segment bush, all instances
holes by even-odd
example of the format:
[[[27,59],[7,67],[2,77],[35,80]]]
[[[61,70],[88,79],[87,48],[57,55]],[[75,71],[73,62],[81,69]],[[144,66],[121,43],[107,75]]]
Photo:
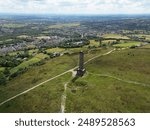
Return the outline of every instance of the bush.
[[[0,85],[5,85],[7,80],[5,76],[1,71],[0,73]]]

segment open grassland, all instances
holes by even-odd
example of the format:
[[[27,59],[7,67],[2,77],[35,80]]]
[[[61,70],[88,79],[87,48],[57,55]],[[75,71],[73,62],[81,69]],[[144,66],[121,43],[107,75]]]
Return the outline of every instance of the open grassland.
[[[124,36],[117,34],[106,34],[102,36],[105,38],[109,38],[122,39],[128,39],[126,40],[130,39],[126,36]]]
[[[0,102],[4,101],[5,100],[34,86],[44,81],[53,77],[77,66],[78,62],[78,54],[73,54],[71,55],[66,55],[52,59],[47,60],[45,64],[40,66],[36,66],[32,67],[26,72],[21,75],[18,76],[10,81],[4,86],[0,86]],[[85,56],[86,57],[85,59],[86,61],[91,58],[99,54],[102,54],[110,50],[104,50],[98,49],[96,52],[96,50],[91,51],[91,53],[86,53]],[[24,112],[29,112],[33,111],[40,112],[44,112],[44,110],[42,110],[42,107],[39,111],[38,107],[36,108],[34,108],[34,111],[32,108],[28,109],[24,109]],[[21,111],[22,106],[16,107],[9,105],[9,110],[15,111]],[[13,104],[18,104],[22,105],[23,104],[26,105],[26,101],[25,101],[20,104],[18,100],[12,100]],[[5,106],[1,109],[1,105],[0,108],[0,112],[8,112],[8,109],[6,109],[4,108],[8,106],[3,105]],[[51,87],[54,89],[55,86],[59,86],[60,80],[56,80],[58,81],[54,81],[54,87]],[[32,97],[24,99],[25,98],[21,97],[25,100],[31,101],[30,104],[36,103],[32,101]],[[52,110],[50,106],[49,109],[47,112],[53,112],[55,111],[50,111]],[[55,91],[51,91],[55,94],[57,94],[57,90]],[[43,87],[40,89],[44,89],[46,91],[45,87]],[[65,82],[66,82],[70,81],[66,79]],[[41,95],[39,95],[39,98],[41,98]],[[54,102],[50,100],[49,100],[49,102]],[[44,99],[41,99],[41,103],[42,101]],[[56,109],[55,112],[58,112]],[[71,78],[71,76],[68,77]],[[46,97],[47,96],[43,97],[46,98]],[[55,109],[54,107],[53,109]],[[32,94],[32,91],[31,92]],[[39,102],[40,104],[40,101]]]
[[[84,77],[78,79],[74,82],[67,83],[72,80],[71,73],[68,73],[62,76],[44,84],[33,90],[12,100],[4,105],[0,106],[0,112],[60,112],[61,104],[61,98],[64,92],[64,84],[68,83],[67,88],[67,96],[66,103],[65,112],[150,112],[150,86],[144,86],[144,84],[149,85],[150,83],[150,60],[149,56],[150,50],[148,49],[129,49],[125,50],[116,51],[108,55],[99,57],[91,61],[85,65],[87,71]],[[1,102],[42,82],[59,74],[75,67],[78,63],[78,54],[74,53],[76,54],[66,55],[52,59],[48,59],[44,65],[31,67],[28,71],[17,77],[13,79],[4,86],[0,86],[0,102]],[[113,48],[106,49],[102,49],[94,49],[89,51],[85,50],[85,62],[93,57],[106,53]],[[142,84],[130,83],[126,82],[131,81],[137,82]],[[123,80],[119,80],[112,77],[117,77]]]
[[[95,72],[99,74],[109,74],[117,77],[135,81],[150,84],[150,67],[149,69],[150,63],[150,59],[149,55],[150,51],[149,49],[128,49],[126,50],[117,51],[109,55],[105,56],[98,59],[92,62],[87,65],[87,70],[88,70],[95,73]]]
[[[115,47],[126,47],[137,46],[141,44],[141,42],[136,42],[132,41],[134,42],[129,42],[117,44],[113,45]]]
[[[60,29],[58,28],[63,28],[76,27],[80,26],[80,23],[65,23],[67,24],[62,24],[50,25],[49,28],[51,29],[55,28]]]
[[[7,86],[1,86],[0,89],[0,101],[6,100],[6,99],[19,93],[24,91],[25,90],[30,88],[48,79],[72,68],[76,66],[77,64],[77,58],[79,57],[62,56],[63,57],[59,57],[52,59],[47,60],[45,64],[40,66],[36,66],[32,67],[26,72],[9,81],[6,85]]]
[[[68,79],[69,82],[71,75],[70,73],[69,73],[65,75],[43,85],[42,85],[36,89],[25,94],[5,104],[1,107],[0,108],[0,112],[47,112],[45,113],[52,112],[58,113],[60,112],[61,104],[61,97],[64,90],[64,85]]]
[[[66,108],[66,112],[150,112],[150,67],[149,69],[150,64],[150,60],[149,56],[150,50],[136,49],[134,50],[126,50],[118,52],[114,52],[114,53],[97,59],[86,65],[87,72],[84,77],[77,80],[76,82],[68,84]],[[134,83],[126,82],[128,81],[134,81]],[[144,86],[144,83],[148,85],[149,86]],[[121,79],[123,80],[117,80],[117,78]],[[140,83],[142,84],[136,84],[136,82]]]
[[[88,75],[78,80],[74,83],[68,85],[67,93],[66,110],[66,112],[85,112],[83,113],[90,112],[104,112],[150,112],[150,89],[149,87],[145,87],[138,85],[130,84],[120,81],[111,78],[98,76],[94,74],[88,74]]]

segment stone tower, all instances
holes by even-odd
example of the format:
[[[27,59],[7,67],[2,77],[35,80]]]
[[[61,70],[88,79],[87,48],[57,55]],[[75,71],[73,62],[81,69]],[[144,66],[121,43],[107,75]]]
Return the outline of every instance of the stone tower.
[[[84,53],[81,51],[79,54],[79,69],[78,67],[76,76],[81,77],[83,76],[85,72],[84,63]]]

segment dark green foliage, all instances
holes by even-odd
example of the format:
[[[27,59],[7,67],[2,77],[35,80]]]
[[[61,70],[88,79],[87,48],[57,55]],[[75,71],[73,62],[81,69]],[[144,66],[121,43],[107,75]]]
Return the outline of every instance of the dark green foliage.
[[[18,71],[10,75],[10,79],[13,78],[17,77],[18,75],[22,74],[28,70],[27,68],[20,68]]]
[[[1,72],[0,73],[0,85],[5,85],[7,80],[5,75]]]
[[[17,60],[17,58],[12,56],[6,55],[8,56],[4,56],[0,57],[0,66],[5,67],[14,67],[20,64],[22,62],[19,60]]]

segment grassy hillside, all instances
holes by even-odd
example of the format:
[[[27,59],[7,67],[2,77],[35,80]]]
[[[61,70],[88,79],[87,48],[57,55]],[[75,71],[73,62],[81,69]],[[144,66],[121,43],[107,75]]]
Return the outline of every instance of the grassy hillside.
[[[67,95],[65,112],[150,112],[150,70],[149,68],[150,64],[149,49],[136,49],[131,49],[116,51],[108,55],[102,56],[95,59],[86,64],[86,69],[87,71],[84,77],[78,79],[73,83],[71,81],[72,77],[70,72],[62,76],[44,84],[33,90],[25,94],[20,96],[13,100],[1,106],[0,107],[0,112],[60,112],[61,104],[61,98],[64,92],[64,84],[68,83],[66,93]],[[0,86],[0,102],[1,102],[9,98],[42,82],[78,65],[78,54],[74,53],[76,54],[66,55],[52,59],[47,60],[45,65],[39,66],[31,67],[28,71],[12,80],[5,86]],[[85,62],[91,58],[107,52],[113,48],[107,49],[98,49],[87,51],[85,51]]]
[[[134,49],[136,50],[126,50],[118,52],[114,52],[113,54],[102,57],[99,58],[86,65],[87,73],[83,78],[78,79],[75,83],[71,83],[68,85],[67,98],[66,112],[150,112],[150,70],[149,65],[150,67],[150,61],[149,54],[150,50]],[[136,84],[136,82],[139,83],[140,84]]]

